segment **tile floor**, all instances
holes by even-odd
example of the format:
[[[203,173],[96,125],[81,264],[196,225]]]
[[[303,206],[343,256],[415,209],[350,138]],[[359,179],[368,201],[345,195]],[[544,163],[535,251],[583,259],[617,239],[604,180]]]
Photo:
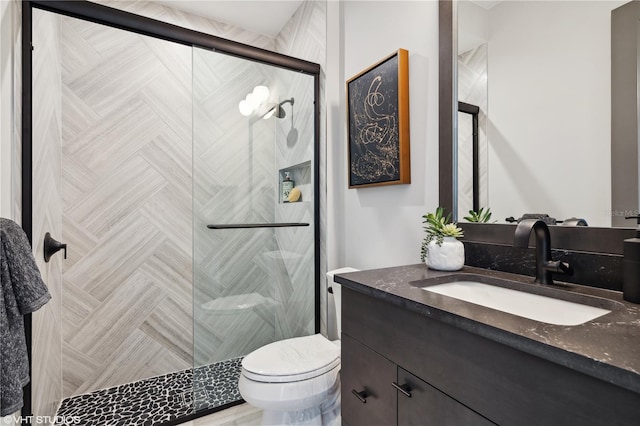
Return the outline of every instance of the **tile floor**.
[[[159,425],[193,413],[194,408],[198,410],[208,409],[231,403],[241,399],[237,386],[241,368],[241,357],[205,366],[164,375],[68,398],[63,401],[57,415],[61,418],[75,418],[84,426],[146,426]],[[198,419],[197,425],[213,425],[218,423],[203,423],[204,419]],[[234,425],[238,423],[220,423]]]

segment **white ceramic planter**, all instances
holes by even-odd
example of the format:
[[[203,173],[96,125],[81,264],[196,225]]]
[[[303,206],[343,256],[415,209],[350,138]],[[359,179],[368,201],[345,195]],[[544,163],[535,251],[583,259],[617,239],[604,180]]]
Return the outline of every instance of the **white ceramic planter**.
[[[446,271],[455,271],[463,268],[465,259],[464,246],[462,242],[457,240],[455,237],[444,237],[442,245],[438,246],[435,239],[428,244],[428,252],[425,261],[426,265],[431,269]]]

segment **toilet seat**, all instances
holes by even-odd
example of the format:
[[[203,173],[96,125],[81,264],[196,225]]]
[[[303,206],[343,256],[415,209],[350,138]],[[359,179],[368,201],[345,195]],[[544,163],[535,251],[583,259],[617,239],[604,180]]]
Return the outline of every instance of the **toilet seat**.
[[[256,382],[271,383],[287,383],[305,380],[320,376],[340,365],[340,347],[320,334],[287,339],[269,344],[258,349],[244,358],[242,362],[242,374],[247,378]]]

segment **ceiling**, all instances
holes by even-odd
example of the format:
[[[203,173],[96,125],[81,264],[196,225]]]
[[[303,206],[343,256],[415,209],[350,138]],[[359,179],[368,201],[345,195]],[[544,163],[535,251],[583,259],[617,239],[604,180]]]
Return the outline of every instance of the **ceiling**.
[[[155,2],[180,10],[192,13],[247,30],[272,37],[276,36],[291,17],[304,0],[186,0],[156,0]]]

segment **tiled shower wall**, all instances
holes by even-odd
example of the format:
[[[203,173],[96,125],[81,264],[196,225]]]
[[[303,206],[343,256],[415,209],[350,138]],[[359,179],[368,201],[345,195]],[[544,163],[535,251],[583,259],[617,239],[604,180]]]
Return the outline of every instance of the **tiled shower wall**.
[[[301,5],[276,38],[276,50],[281,53],[321,64],[320,89],[320,99],[321,123],[325,123],[324,66],[326,59],[326,1],[308,1]],[[306,77],[298,76],[292,80],[287,78],[288,93],[283,93],[283,99],[294,96],[296,100],[294,106],[286,105],[285,109],[289,115],[278,122],[278,146],[276,162],[278,170],[313,159],[312,147],[304,142],[313,138],[311,122],[303,123],[301,119],[312,120],[312,90],[302,88],[309,82]],[[327,295],[325,278],[327,261],[325,240],[326,230],[326,214],[320,213],[320,278],[321,332],[327,336]],[[311,204],[300,205],[278,205],[276,212],[277,220],[288,221],[312,221],[313,213]],[[323,213],[327,204],[326,169],[326,127],[320,125],[320,154],[319,158],[320,186],[319,203]],[[307,258],[311,256],[310,247],[302,247],[302,239],[294,232],[283,230],[277,233],[278,245],[285,250],[294,250]],[[288,274],[297,282],[313,279],[309,269],[300,269],[298,266],[307,262],[285,262]],[[298,289],[291,298],[289,303],[305,306],[309,300],[313,300],[313,294],[302,291],[307,289]],[[296,322],[301,329],[313,329],[313,325]],[[298,139],[293,144],[291,134],[294,128]],[[303,194],[303,200],[308,200],[310,193]],[[305,231],[312,232],[312,228]]]
[[[62,63],[60,90],[63,98],[61,135],[63,140],[61,179],[64,219],[61,240],[69,244],[69,259],[64,262],[64,314],[58,314],[64,340],[64,381],[54,373],[34,376],[34,389],[59,389],[55,391],[43,391],[43,396],[68,395],[190,367],[193,356],[191,342],[191,222],[190,202],[184,198],[191,195],[191,147],[185,144],[185,135],[190,132],[190,58],[170,44],[104,28],[63,17],[59,28]],[[119,2],[105,4],[264,48],[275,49],[273,39],[147,2]],[[324,2],[312,2],[292,18],[287,35],[278,39],[279,46],[301,58],[324,63]],[[34,353],[34,365],[42,364],[56,371],[55,358],[44,363],[60,333],[51,314],[34,329],[34,337],[43,344]],[[46,400],[34,411],[38,414],[47,414],[56,401]],[[302,34],[305,25],[315,30],[311,38]],[[60,292],[54,298],[61,301]]]
[[[195,349],[196,366],[245,354],[271,341],[314,333],[313,299],[313,227],[251,230],[206,230],[207,223],[304,222],[313,224],[313,194],[311,182],[313,151],[313,80],[310,76],[256,64],[248,65],[240,60],[197,50],[194,56],[194,108],[194,175],[195,191],[194,262],[196,266]],[[317,57],[325,49],[313,42],[324,38],[324,3],[305,3],[276,39],[276,48],[284,53],[297,56],[295,50],[305,46],[309,55]],[[271,100],[280,102],[294,97],[294,105],[284,104],[286,119],[252,120],[237,114],[237,101],[258,84],[268,85],[272,91]],[[279,171],[305,163],[298,186],[303,189],[303,202],[288,204],[278,203]],[[239,302],[248,306],[241,315],[225,315],[225,309]],[[318,18],[312,38],[307,30]],[[241,89],[233,97],[227,92],[234,87]],[[225,87],[226,96],[219,96],[220,87]],[[293,130],[298,133],[295,142],[290,136]]]
[[[69,396],[192,367],[191,153],[191,48],[64,16],[61,20],[63,132],[63,240],[69,244],[69,255],[63,266],[63,285],[64,395]]]
[[[33,314],[33,360],[32,364],[33,412],[42,415],[54,415],[62,395],[60,383],[62,376],[62,344],[61,340],[62,320],[62,285],[61,272],[64,261],[61,252],[53,256],[46,264],[43,257],[43,244],[45,233],[50,232],[53,238],[63,241],[62,222],[62,181],[61,177],[62,129],[60,38],[60,27],[58,17],[50,13],[37,10],[33,14],[33,24],[38,30],[33,32],[33,138],[33,190],[32,243],[36,262],[52,296],[50,301]]]
[[[22,105],[21,93],[22,81],[22,63],[21,42],[20,38],[21,34],[20,25],[21,18],[22,2],[15,0],[11,0],[14,5],[13,26],[17,31],[15,32],[13,81],[14,81],[13,103],[14,107],[13,114],[14,121],[12,146],[13,156],[12,184],[13,198],[13,212],[15,220],[20,224],[22,212],[22,205],[21,192],[22,188],[21,179],[22,167],[21,163],[22,149],[21,141],[22,117],[18,112],[21,111]]]
[[[260,261],[266,253],[277,250],[271,229],[237,229],[221,230],[207,229],[207,224],[256,223],[269,223],[274,221],[274,120],[255,120],[241,115],[238,110],[238,102],[257,85],[272,85],[274,74],[273,67],[195,48],[193,61],[194,91],[194,123],[193,142],[194,164],[194,280],[195,362],[199,366],[243,355],[273,340],[275,324],[270,312],[272,308],[272,281]]]
[[[2,111],[9,116],[11,140],[7,144],[11,147],[7,152],[11,152],[10,169],[11,180],[10,185],[10,194],[2,194],[4,198],[8,196],[9,212],[6,218],[13,219],[17,224],[22,224],[22,199],[21,195],[22,187],[21,175],[22,171],[22,118],[20,113],[22,106],[22,81],[21,26],[22,2],[17,0],[9,0],[10,4],[5,4],[5,13],[2,18],[2,37],[10,37],[10,41],[4,40],[9,50],[3,52],[3,71],[11,75],[4,75],[3,78],[8,78],[12,84],[11,93],[2,92],[2,96],[11,97],[11,111]],[[40,380],[52,380],[53,386],[57,386],[61,381],[61,371],[55,368],[58,372],[58,377],[45,379],[46,374],[39,374]],[[6,416],[1,419],[3,425],[12,426],[19,424],[15,422],[13,416]],[[53,338],[59,337],[59,333],[52,332]],[[48,414],[46,406],[42,408],[44,414]],[[32,385],[39,378],[34,380],[32,373]],[[14,416],[19,416],[21,412],[16,412]],[[7,134],[3,132],[3,137]],[[46,405],[46,401],[42,404]]]

